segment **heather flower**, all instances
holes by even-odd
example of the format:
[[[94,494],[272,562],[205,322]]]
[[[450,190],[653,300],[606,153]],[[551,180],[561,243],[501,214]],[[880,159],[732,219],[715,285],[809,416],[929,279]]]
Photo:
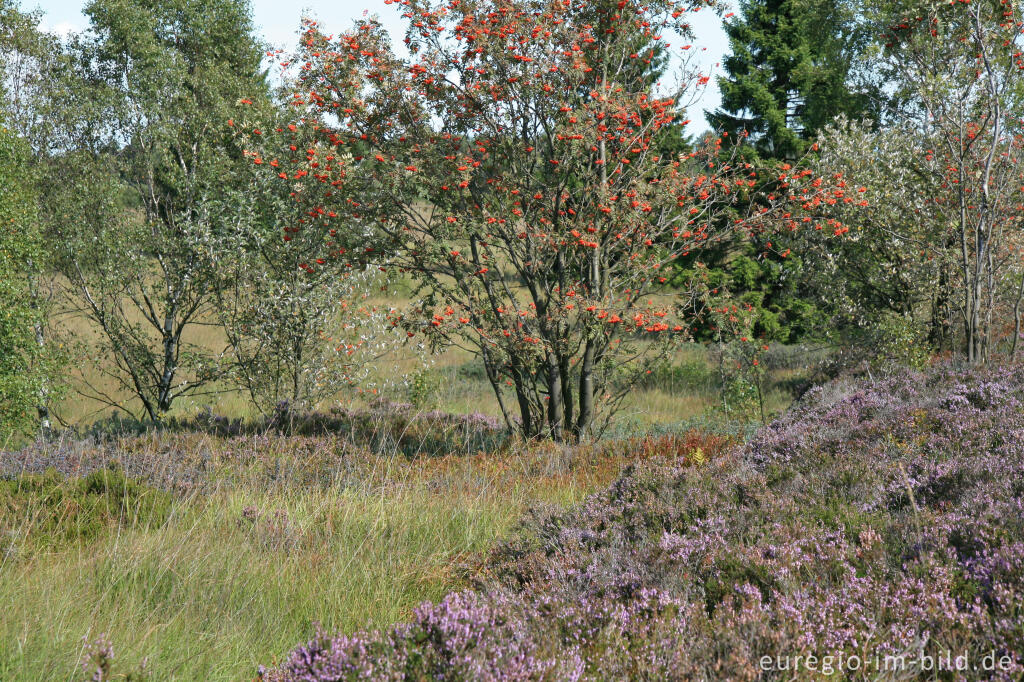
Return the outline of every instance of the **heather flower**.
[[[360,633],[297,649],[292,662],[265,674],[272,680],[405,679],[424,677],[453,680],[502,679],[788,679],[791,673],[764,671],[758,663],[764,655],[939,657],[952,648],[976,661],[994,651],[1009,667],[983,673],[986,679],[1017,680],[1024,670],[1024,496],[1024,373],[1011,368],[959,369],[944,365],[922,373],[907,371],[867,380],[841,379],[815,390],[744,445],[699,465],[683,454],[670,461],[654,459],[629,467],[613,485],[572,510],[542,509],[525,519],[521,532],[493,552],[488,575],[476,588],[418,608],[410,621],[384,633]],[[317,673],[327,660],[336,678]]]
[[[114,656],[113,645],[105,634],[101,634],[96,640],[89,642],[86,636],[82,639],[87,643],[81,666],[83,670],[89,677],[90,682],[104,682],[111,679],[111,667]]]

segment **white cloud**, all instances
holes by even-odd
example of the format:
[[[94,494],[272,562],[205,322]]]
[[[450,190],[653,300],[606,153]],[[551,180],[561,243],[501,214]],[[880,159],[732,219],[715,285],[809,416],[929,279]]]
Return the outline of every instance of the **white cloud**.
[[[66,38],[68,35],[79,32],[82,30],[79,26],[67,21],[61,21],[55,24],[51,28],[44,19],[40,24],[40,30],[53,34],[62,38]]]

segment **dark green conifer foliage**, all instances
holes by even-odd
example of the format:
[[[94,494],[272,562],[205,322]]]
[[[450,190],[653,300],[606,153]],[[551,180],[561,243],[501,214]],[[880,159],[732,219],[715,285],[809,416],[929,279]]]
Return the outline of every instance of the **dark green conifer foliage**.
[[[863,22],[858,22],[854,3],[823,0],[743,0],[740,5],[741,16],[725,23],[731,53],[724,60],[725,75],[717,79],[722,97],[721,108],[707,116],[712,126],[737,136],[746,131],[761,157],[792,159],[802,154],[815,134],[840,114],[856,120],[872,113],[871,90],[858,87],[859,63],[869,39]]]

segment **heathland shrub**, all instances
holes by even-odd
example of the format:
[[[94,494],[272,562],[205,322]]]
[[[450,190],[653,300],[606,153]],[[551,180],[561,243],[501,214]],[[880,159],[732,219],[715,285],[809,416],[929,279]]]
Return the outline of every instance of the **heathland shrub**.
[[[441,390],[444,383],[444,377],[441,372],[434,369],[425,367],[415,372],[408,377],[407,384],[407,396],[410,403],[417,408],[435,407],[438,403]]]
[[[495,551],[475,590],[419,607],[410,621],[388,631],[328,637],[321,633],[262,676],[267,680],[419,679],[444,671],[447,679],[792,679],[795,655],[839,671],[843,665],[891,666],[866,671],[871,676],[902,679],[934,676],[923,667],[951,654],[979,664],[958,678],[1018,680],[1024,669],[1024,428],[1024,377],[1019,368],[963,370],[945,366],[924,372],[906,371],[872,381],[840,380],[810,391],[796,407],[761,430],[751,442],[722,455],[636,464],[613,485],[572,511],[542,510],[526,519],[516,537]],[[865,672],[846,669],[841,674],[856,677]],[[806,667],[797,678],[815,676]]]

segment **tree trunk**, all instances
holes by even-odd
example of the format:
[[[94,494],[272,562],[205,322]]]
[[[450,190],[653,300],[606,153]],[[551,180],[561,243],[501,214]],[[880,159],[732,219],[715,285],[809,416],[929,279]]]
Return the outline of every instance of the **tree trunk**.
[[[173,400],[172,387],[176,366],[176,359],[178,340],[173,327],[174,319],[169,315],[164,319],[163,338],[163,367],[158,388],[158,401],[157,405],[159,413],[154,421],[159,421],[165,413],[169,411]]]
[[[522,424],[521,426],[524,437],[529,439],[539,435],[539,427],[535,427],[535,422],[533,418],[524,376],[519,366],[513,365],[513,381],[519,407]]]
[[[595,398],[594,368],[596,353],[596,342],[591,338],[587,340],[581,365],[579,384],[579,411],[574,430],[576,438],[581,441],[587,438],[594,418]]]
[[[553,352],[549,352],[547,358],[548,368],[548,422],[551,438],[556,442],[564,442],[563,424],[562,391],[561,375],[557,358]]]
[[[493,362],[490,354],[486,345],[481,345],[481,356],[484,366],[486,374],[494,392],[505,423],[510,432],[513,431],[513,423],[508,410],[502,391],[500,380],[500,376]]]
[[[46,345],[45,329],[43,320],[44,316],[40,286],[40,275],[36,268],[35,260],[29,259],[27,265],[29,273],[28,282],[29,287],[30,305],[37,319],[33,326],[35,342],[39,349],[41,357],[46,358]],[[37,413],[40,433],[45,434],[50,432],[52,425],[50,419],[49,403],[50,395],[48,372],[42,372],[41,383],[38,393]]]
[[[1021,307],[1024,296],[1024,274],[1022,274],[1021,281],[1014,306],[1014,335],[1010,354],[1012,359],[1016,359],[1018,345],[1021,333],[1022,321],[1022,312]]]
[[[935,293],[932,299],[931,312],[929,323],[928,340],[932,347],[940,352],[946,350],[950,331],[948,324],[950,307],[949,300],[949,277],[947,265],[943,264],[939,268]],[[953,248],[954,244],[952,241],[947,241],[947,248]]]
[[[574,400],[569,359],[567,356],[560,356],[559,363],[559,370],[562,389],[563,427],[573,433],[575,402]]]
[[[37,411],[40,433],[45,434],[49,433],[52,428],[50,417],[49,404],[49,385],[48,378],[44,376],[39,389]],[[44,353],[46,344],[43,325],[37,322],[34,326],[35,339],[36,343]]]

